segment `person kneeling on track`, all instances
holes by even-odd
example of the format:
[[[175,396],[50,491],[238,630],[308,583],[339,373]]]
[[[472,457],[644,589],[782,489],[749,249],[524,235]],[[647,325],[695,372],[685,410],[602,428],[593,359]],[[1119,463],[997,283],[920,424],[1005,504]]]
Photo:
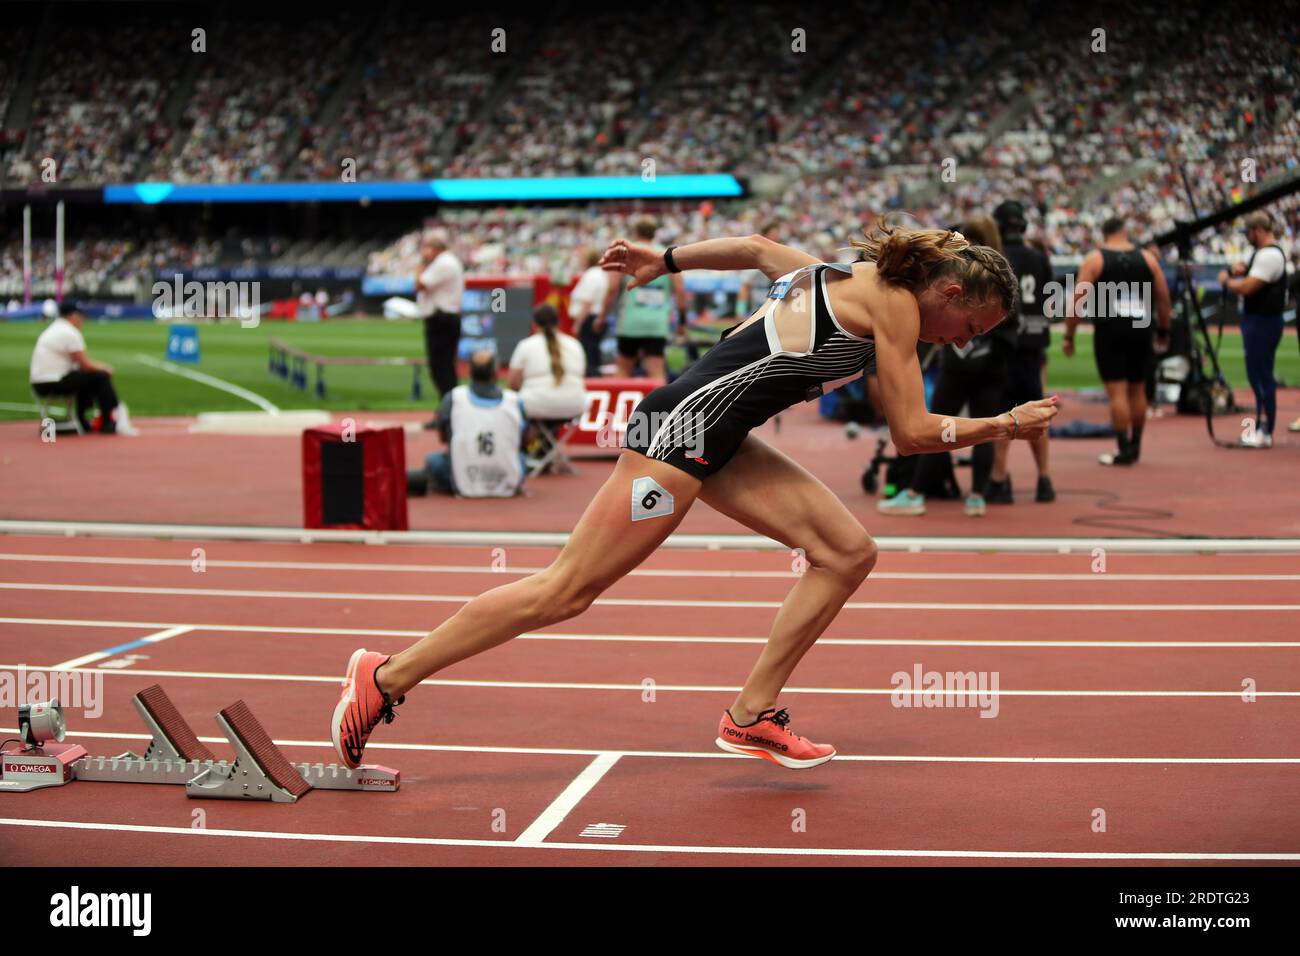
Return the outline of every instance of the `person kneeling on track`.
[[[470,384],[455,387],[439,406],[436,421],[438,431],[448,450],[429,453],[423,468],[407,471],[408,494],[423,495],[431,488],[437,492],[465,497],[510,497],[519,492],[526,474],[522,450],[522,439],[526,424],[523,402],[516,392],[498,386],[496,358],[492,351],[482,350],[470,357]]]

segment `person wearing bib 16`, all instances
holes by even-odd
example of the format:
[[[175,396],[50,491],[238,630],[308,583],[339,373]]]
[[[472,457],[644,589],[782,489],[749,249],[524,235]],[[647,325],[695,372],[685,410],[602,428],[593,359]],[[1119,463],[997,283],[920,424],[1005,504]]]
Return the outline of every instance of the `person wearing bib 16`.
[[[647,378],[662,382],[666,381],[664,351],[671,332],[671,324],[674,304],[683,323],[688,303],[682,276],[665,274],[644,285],[629,285],[625,290],[621,281],[610,281],[605,313],[610,314],[621,289],[623,293],[616,328],[618,374],[625,378],[633,376],[639,360]],[[647,218],[636,221],[633,232],[641,242],[652,242],[657,229],[655,222]]]
[[[652,554],[677,527],[697,500],[802,554],[807,564],[776,614],[765,648],[716,727],[718,748],[790,768],[813,768],[835,757],[835,747],[796,735],[778,698],[797,665],[875,566],[876,543],[844,504],[818,478],[752,432],[776,413],[876,369],[893,442],[905,454],[957,449],[1003,438],[1033,439],[1047,428],[1057,410],[1053,398],[1025,404],[993,417],[974,419],[929,414],[917,352],[917,341],[962,345],[994,328],[1014,307],[1019,288],[1005,257],[952,231],[884,228],[853,243],[864,258],[853,264],[829,264],[758,235],[710,240],[659,250],[618,239],[607,249],[601,265],[630,278],[633,289],[684,269],[760,270],[773,282],[765,306],[733,329],[676,380],[649,393],[629,418],[626,447],[550,567],[475,596],[424,638],[392,657],[360,648],[350,658],[331,727],[336,751],[350,768],[359,765],[370,734],[414,688],[435,672],[513,639],[575,617]],[[640,704],[625,709],[614,704],[601,717],[605,738],[628,745],[656,739],[656,746],[689,747],[687,734],[667,739],[661,714],[651,721]]]

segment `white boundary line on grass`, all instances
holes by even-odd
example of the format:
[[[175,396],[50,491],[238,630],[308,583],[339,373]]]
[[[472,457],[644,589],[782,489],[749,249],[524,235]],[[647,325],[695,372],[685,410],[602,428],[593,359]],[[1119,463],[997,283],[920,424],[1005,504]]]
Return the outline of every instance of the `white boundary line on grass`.
[[[181,835],[192,837],[213,837],[316,842],[516,849],[697,854],[735,856],[985,859],[1034,860],[1288,861],[1300,861],[1300,853],[1142,852],[1098,852],[1030,851],[767,847],[621,844],[613,843],[521,843],[507,839],[490,840],[351,834],[307,833],[279,831],[247,830],[11,818],[0,818],[0,826]]]
[[[0,533],[73,536],[96,536],[198,540],[238,540],[299,542],[345,542],[375,544],[403,544],[561,547],[568,541],[568,532],[449,531],[377,531],[238,526],[72,521],[0,520]],[[876,538],[877,546],[886,551],[929,552],[1080,553],[1100,548],[1113,553],[1197,554],[1242,553],[1300,554],[1300,538],[1213,538],[1195,539],[1145,538],[995,537],[904,537],[884,536]],[[785,545],[758,534],[691,534],[675,533],[659,547],[712,550],[789,550]]]
[[[1138,582],[1300,582],[1300,573],[1226,574],[1199,573],[1179,574],[1105,572],[1101,573],[977,572],[904,572],[872,571],[871,580],[957,581]],[[340,562],[229,560],[204,558],[205,567],[211,569],[294,570],[338,572],[380,572],[389,573],[527,575],[545,570],[543,566],[515,566],[495,568],[489,565],[405,564],[378,562]],[[191,568],[194,562],[191,558],[173,558],[27,553],[0,553],[0,562]],[[801,577],[798,571],[647,568],[636,568],[629,572],[630,577],[755,579],[791,580]]]
[[[227,381],[204,373],[185,368],[170,362],[159,360],[143,354],[137,353],[134,357],[136,361],[154,368],[174,374],[221,390],[252,403],[272,415],[279,414],[280,409],[264,397]]]
[[[909,646],[1043,648],[1300,648],[1300,641],[1131,641],[910,639],[904,638],[887,639],[831,638],[818,639],[818,646]],[[196,631],[263,634],[268,633],[292,637],[313,636],[421,638],[428,630],[251,625],[243,624],[172,624],[145,622],[15,617],[0,617],[0,624],[152,630],[181,627]],[[657,643],[715,645],[719,644],[764,645],[769,639],[763,636],[743,636],[570,633],[542,632],[520,634],[517,640],[562,641],[605,643]]]

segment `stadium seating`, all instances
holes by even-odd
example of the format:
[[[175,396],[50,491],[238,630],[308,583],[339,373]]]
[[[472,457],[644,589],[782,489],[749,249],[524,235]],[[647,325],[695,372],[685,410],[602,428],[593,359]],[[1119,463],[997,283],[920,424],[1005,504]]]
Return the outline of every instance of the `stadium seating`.
[[[1030,206],[1031,227],[1056,255],[1071,256],[1093,243],[1101,220],[1117,211],[1131,217],[1138,235],[1152,235],[1191,215],[1180,170],[1184,163],[1198,212],[1223,206],[1298,168],[1300,102],[1296,20],[1190,0],[1184,18],[1116,0],[1086,6],[1036,4],[996,17],[956,0],[935,0],[923,25],[893,17],[883,0],[850,0],[834,16],[797,23],[784,5],[698,4],[680,10],[675,45],[638,28],[635,11],[558,11],[542,31],[508,30],[509,55],[494,54],[487,15],[467,11],[436,20],[410,5],[293,20],[274,8],[238,1],[213,14],[206,56],[187,56],[188,27],[166,8],[128,24],[111,23],[90,4],[55,32],[47,10],[16,11],[19,29],[0,38],[0,175],[8,188],[39,183],[44,158],[56,160],[60,184],[82,185],[151,179],[201,183],[337,178],[346,156],[366,179],[640,173],[651,158],[657,173],[731,171],[750,178],[755,196],[705,209],[678,203],[656,207],[665,240],[685,241],[783,222],[787,240],[828,258],[876,214],[903,209],[924,224],[946,224],[1012,195]],[[383,237],[349,237],[313,246],[261,235],[233,252],[220,234],[71,236],[68,272],[85,287],[152,279],[155,268],[249,262],[410,268],[415,220]],[[466,261],[490,270],[571,274],[576,246],[600,245],[628,227],[628,211],[477,210],[448,214]],[[21,276],[18,238],[0,248],[0,296]],[[1195,253],[1201,259],[1241,253],[1240,236],[1208,236]],[[1280,208],[1293,234],[1300,211],[1295,199]],[[37,272],[48,272],[49,244],[36,242]],[[956,161],[955,183],[937,175],[945,158]],[[1095,29],[1106,30],[1107,51],[1091,50]],[[1254,161],[1255,181],[1241,175],[1244,160]],[[36,37],[29,50],[13,38]]]

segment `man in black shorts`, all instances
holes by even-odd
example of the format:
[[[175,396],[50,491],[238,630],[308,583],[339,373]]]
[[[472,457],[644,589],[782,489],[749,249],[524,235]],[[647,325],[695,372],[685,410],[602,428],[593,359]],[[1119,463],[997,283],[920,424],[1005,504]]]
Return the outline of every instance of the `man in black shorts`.
[[[1171,313],[1171,303],[1166,281],[1153,254],[1141,251],[1129,240],[1124,219],[1114,216],[1103,223],[1103,245],[1087,255],[1079,266],[1074,297],[1068,312],[1063,348],[1067,358],[1074,355],[1074,335],[1082,311],[1091,315],[1094,323],[1094,348],[1096,364],[1107,393],[1111,419],[1117,437],[1118,453],[1098,456],[1102,465],[1131,465],[1138,462],[1147,410],[1146,382],[1157,346],[1161,352],[1167,348]],[[1153,298],[1159,326],[1153,348],[1151,315]]]
[[[1050,341],[1050,324],[1043,307],[1048,285],[1053,279],[1052,267],[1046,255],[1025,243],[1026,221],[1023,205],[1012,199],[998,205],[993,214],[1003,241],[1003,253],[1008,260],[1019,284],[1018,332],[1014,349],[1007,358],[1005,402],[1011,407],[1043,398],[1043,370]],[[1014,501],[1008,469],[1010,441],[999,441],[994,444],[994,459],[985,497],[988,504],[1010,504]],[[1049,436],[1045,433],[1030,443],[1038,474],[1035,499],[1038,503],[1056,500],[1048,465]]]

